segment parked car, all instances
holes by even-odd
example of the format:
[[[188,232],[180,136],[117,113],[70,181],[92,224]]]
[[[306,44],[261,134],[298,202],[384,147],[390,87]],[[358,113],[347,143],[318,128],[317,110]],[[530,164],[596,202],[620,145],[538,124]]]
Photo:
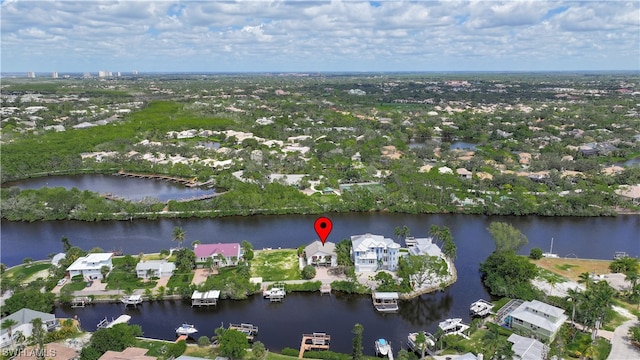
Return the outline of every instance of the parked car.
[[[58,287],[59,286],[63,286],[66,283],[67,279],[65,278],[62,279],[57,282]]]

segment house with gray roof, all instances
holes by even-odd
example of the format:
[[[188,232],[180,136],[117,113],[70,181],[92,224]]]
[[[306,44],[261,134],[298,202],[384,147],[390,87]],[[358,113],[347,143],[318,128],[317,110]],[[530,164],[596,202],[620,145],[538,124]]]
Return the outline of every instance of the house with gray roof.
[[[0,323],[1,323],[7,320],[12,320],[16,322],[16,324],[10,328],[0,330],[0,348],[6,347],[12,344],[12,337],[15,341],[16,333],[20,332],[27,338],[31,336],[33,331],[33,326],[31,323],[34,319],[39,318],[43,321],[43,326],[47,331],[52,330],[58,325],[54,314],[45,313],[25,308],[24,308],[4,318],[0,319]]]
[[[352,247],[351,251],[351,255],[354,262],[356,272],[375,271],[385,269],[383,270],[397,271],[398,264],[400,245],[392,240],[381,235],[375,235],[368,233],[363,235],[357,235],[351,236]]]
[[[531,338],[525,337],[515,334],[511,334],[507,340],[513,344],[511,348],[514,353],[514,359],[523,360],[534,360],[545,359],[548,352],[548,347],[541,342],[537,340]]]
[[[442,251],[438,245],[434,244],[431,237],[425,238],[416,238],[410,237],[405,239],[410,255],[423,255],[439,257],[443,257]]]
[[[332,267],[337,266],[337,254],[335,250],[335,243],[331,242],[325,242],[324,245],[321,241],[317,240],[307,246],[304,250],[304,254],[306,261],[306,265],[323,266],[330,266]]]
[[[553,340],[563,323],[567,320],[568,316],[564,314],[565,310],[536,300],[524,302],[518,307],[505,319],[508,326],[515,330],[519,330],[534,337],[534,338],[549,342]]]
[[[172,276],[174,271],[176,267],[174,263],[166,260],[150,260],[148,261],[140,261],[136,266],[136,271],[137,277],[142,279],[153,278],[168,277]]]

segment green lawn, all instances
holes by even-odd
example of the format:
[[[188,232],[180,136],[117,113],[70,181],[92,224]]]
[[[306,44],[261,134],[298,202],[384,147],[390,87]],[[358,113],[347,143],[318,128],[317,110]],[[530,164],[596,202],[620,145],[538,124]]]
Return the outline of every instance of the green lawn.
[[[62,289],[67,290],[73,291],[77,291],[85,289],[86,285],[86,282],[84,281],[74,281],[64,285]]]
[[[301,279],[298,263],[297,249],[283,249],[281,250],[261,250],[255,251],[254,258],[251,262],[251,277],[262,277],[264,281],[296,280]]]
[[[29,279],[33,275],[40,271],[48,269],[52,265],[46,261],[45,263],[39,263],[28,265],[20,265],[13,268],[5,272],[2,276],[9,278],[19,276],[25,279]]]

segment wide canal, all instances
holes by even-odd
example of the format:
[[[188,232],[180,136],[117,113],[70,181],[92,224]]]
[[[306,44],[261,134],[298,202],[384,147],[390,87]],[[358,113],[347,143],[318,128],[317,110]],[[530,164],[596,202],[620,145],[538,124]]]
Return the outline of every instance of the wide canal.
[[[468,321],[468,305],[479,298],[489,298],[479,278],[479,265],[495,248],[486,229],[492,221],[506,221],[520,229],[529,239],[529,244],[520,251],[526,255],[533,246],[548,251],[551,239],[554,238],[553,252],[561,256],[611,259],[615,251],[624,251],[633,256],[640,256],[640,216],[628,215],[608,218],[542,217],[494,217],[451,214],[441,215],[421,215],[378,213],[327,214],[333,221],[333,231],[327,240],[336,242],[355,234],[372,233],[394,238],[394,227],[407,225],[414,236],[426,236],[430,225],[448,226],[459,249],[457,259],[458,281],[444,291],[425,295],[410,301],[401,302],[399,312],[395,314],[378,314],[373,308],[370,297],[335,294],[323,297],[318,294],[289,294],[281,304],[272,304],[257,295],[243,301],[221,300],[217,308],[205,309],[193,308],[181,302],[148,302],[136,309],[124,309],[121,304],[99,304],[80,309],[56,308],[56,314],[63,317],[78,315],[85,329],[94,330],[97,323],[105,317],[111,318],[126,313],[132,316],[131,323],[142,325],[145,336],[174,340],[176,327],[185,322],[193,323],[200,331],[198,335],[212,336],[214,327],[242,322],[255,324],[260,328],[259,340],[274,351],[287,347],[298,348],[302,333],[325,332],[332,336],[331,350],[350,353],[353,325],[360,322],[364,327],[365,353],[374,354],[373,341],[381,336],[391,341],[395,352],[406,345],[406,337],[409,332],[421,330],[435,332],[438,322],[450,317],[460,317]],[[155,252],[177,246],[171,239],[172,227],[181,225],[186,235],[185,247],[195,240],[205,243],[250,241],[256,249],[284,247],[293,248],[310,243],[316,238],[312,225],[317,216],[286,215],[218,218],[214,219],[174,219],[95,222],[66,221],[23,223],[2,221],[1,261],[10,266],[20,263],[24,258],[44,259],[49,254],[62,251],[61,237],[66,235],[73,244],[86,249],[100,247],[106,250],[121,250],[126,253]],[[127,184],[134,179],[121,179]]]

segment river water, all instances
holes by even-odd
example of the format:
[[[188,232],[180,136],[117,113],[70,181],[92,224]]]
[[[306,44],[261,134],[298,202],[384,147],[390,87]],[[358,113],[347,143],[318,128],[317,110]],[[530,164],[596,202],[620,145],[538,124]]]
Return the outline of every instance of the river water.
[[[337,294],[322,297],[318,294],[289,294],[282,304],[272,304],[258,296],[242,301],[221,300],[217,308],[205,309],[193,308],[179,301],[145,303],[137,309],[124,309],[121,304],[98,304],[82,309],[56,308],[57,316],[78,316],[86,330],[93,330],[101,319],[127,313],[132,316],[131,323],[142,325],[145,336],[174,340],[175,328],[184,322],[193,323],[200,331],[198,335],[213,336],[213,329],[223,323],[252,323],[260,328],[259,340],[272,350],[279,350],[285,347],[299,348],[302,333],[325,332],[332,335],[332,350],[350,353],[353,325],[360,322],[364,327],[365,353],[374,354],[373,340],[383,336],[391,341],[395,352],[406,345],[406,337],[409,332],[421,330],[435,332],[438,322],[451,317],[460,317],[468,322],[468,305],[479,298],[490,298],[480,279],[478,266],[495,248],[486,229],[492,221],[510,222],[529,238],[529,244],[519,252],[526,255],[532,247],[539,247],[547,252],[553,237],[553,252],[563,256],[605,259],[611,259],[615,251],[624,251],[633,256],[640,256],[640,216],[628,215],[608,218],[542,217],[492,217],[475,215],[441,214],[345,213],[327,215],[333,220],[333,230],[327,241],[337,242],[352,235],[370,232],[393,238],[394,227],[407,225],[415,237],[426,236],[428,229],[432,224],[449,227],[458,248],[456,263],[458,281],[444,291],[426,295],[400,304],[400,312],[395,314],[380,314],[375,311],[368,296],[349,296]],[[98,246],[106,250],[122,250],[126,253],[153,252],[176,246],[171,239],[173,226],[182,226],[186,235],[185,247],[197,239],[204,243],[249,241],[257,248],[298,247],[317,239],[312,225],[317,216],[285,215],[217,218],[211,219],[173,219],[95,222],[62,221],[27,223],[1,221],[1,261],[8,265],[18,264],[26,257],[40,259],[62,250],[61,237],[66,235],[72,243],[86,249]],[[127,189],[133,179],[117,178],[122,181],[117,189]],[[93,191],[104,192],[103,188],[94,188]]]

